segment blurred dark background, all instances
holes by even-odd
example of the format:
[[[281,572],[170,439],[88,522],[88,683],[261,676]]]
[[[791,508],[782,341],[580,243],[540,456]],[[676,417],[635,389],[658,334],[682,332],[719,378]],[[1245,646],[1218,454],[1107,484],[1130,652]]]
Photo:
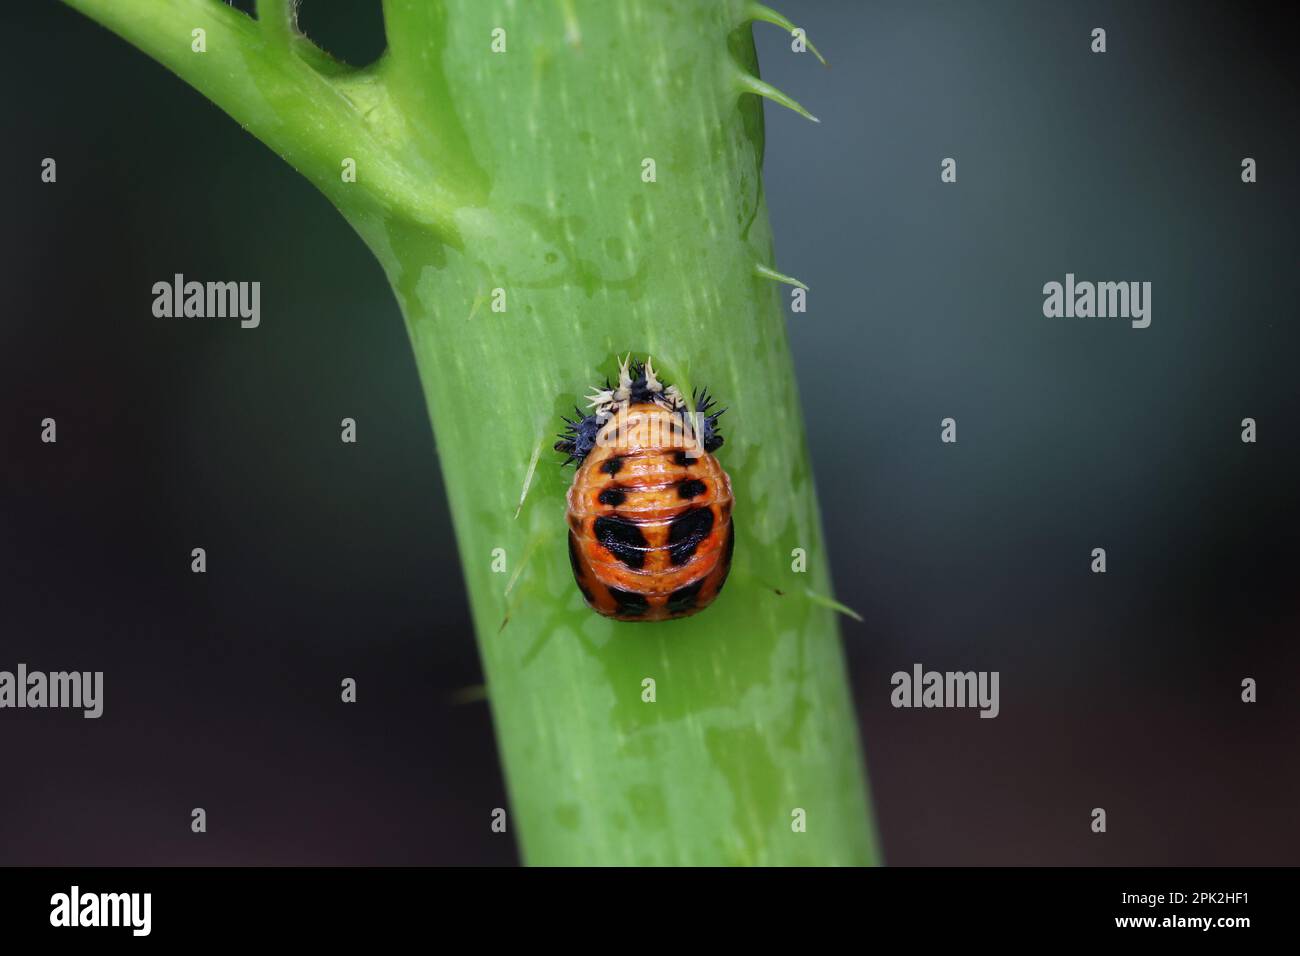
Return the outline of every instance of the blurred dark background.
[[[832,61],[825,71],[775,27],[756,26],[763,74],[822,117],[819,127],[769,107],[766,172],[780,268],[810,283],[809,312],[789,319],[839,597],[866,617],[843,627],[883,847],[890,864],[1282,864],[1300,859],[1298,431],[1296,102],[1293,39],[1267,7],[1239,3],[805,2],[782,5]],[[68,712],[0,711],[0,864],[514,863],[513,839],[490,833],[487,814],[506,801],[485,703],[462,702],[482,680],[422,396],[396,304],[362,242],[306,181],[163,68],[58,3],[5,7],[2,135],[4,316],[0,335],[0,668],[105,670],[105,716],[95,723]],[[262,281],[262,327],[152,320],[150,286],[174,274]],[[889,675],[918,662],[931,669],[1001,671],[1001,715],[891,709]],[[1079,279],[1152,281],[1153,324],[1041,316],[1043,282]],[[305,0],[303,27],[348,62],[369,63],[383,47],[379,2]],[[358,446],[338,442],[343,416],[364,423]],[[357,678],[359,704],[339,704],[339,681]],[[43,417],[58,419],[58,445],[38,442]],[[208,574],[189,573],[190,549],[207,548]],[[38,181],[43,157],[58,160],[58,185]],[[194,806],[208,809],[209,833],[189,833]],[[1091,548],[1107,548],[1108,573],[1090,574]],[[940,444],[939,421],[957,419],[958,444]],[[1258,444],[1238,440],[1244,416],[1259,421]],[[1245,676],[1259,680],[1259,703],[1239,701]],[[958,160],[958,183],[939,182],[942,158]],[[1110,815],[1104,837],[1088,831],[1095,806]],[[1094,26],[1107,29],[1108,53],[1088,51]],[[1241,184],[1244,156],[1258,160],[1259,183]]]

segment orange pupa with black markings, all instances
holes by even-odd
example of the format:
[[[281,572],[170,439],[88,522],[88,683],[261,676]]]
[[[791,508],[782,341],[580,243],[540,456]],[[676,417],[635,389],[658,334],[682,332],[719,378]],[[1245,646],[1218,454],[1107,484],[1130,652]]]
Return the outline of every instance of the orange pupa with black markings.
[[[723,441],[707,390],[688,404],[675,387],[659,382],[649,358],[644,364],[629,359],[620,365],[617,385],[597,388],[589,398],[590,413],[569,421],[555,448],[579,466],[567,496],[568,547],[575,580],[587,604],[602,615],[625,621],[655,621],[685,617],[707,608],[720,593],[729,573],[734,545],[732,520],[733,496],[729,477],[713,454]]]

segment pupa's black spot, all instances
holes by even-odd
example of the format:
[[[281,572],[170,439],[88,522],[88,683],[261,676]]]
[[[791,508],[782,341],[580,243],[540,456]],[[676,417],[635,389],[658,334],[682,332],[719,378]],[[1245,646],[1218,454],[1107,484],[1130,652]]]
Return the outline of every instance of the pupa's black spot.
[[[699,581],[676,590],[670,594],[667,603],[667,607],[670,613],[676,614],[685,612],[695,608],[700,591],[704,583],[704,579],[702,577]]]
[[[615,488],[606,488],[600,492],[598,499],[600,503],[616,507],[624,502],[626,495],[623,491]]]
[[[685,512],[673,521],[669,530],[670,561],[674,565],[683,564],[693,556],[699,543],[708,535],[713,526],[714,519],[711,508],[696,508]]]
[[[603,472],[610,475],[616,475],[621,469],[623,465],[623,459],[619,457],[612,457],[601,464],[600,469]]]
[[[616,588],[610,586],[609,591],[617,604],[616,613],[626,616],[641,616],[648,610],[648,600],[644,595]]]
[[[727,530],[727,540],[721,560],[722,572],[717,585],[717,591],[721,591],[729,575],[735,543],[735,532],[734,525],[730,525]]]
[[[691,464],[691,459],[689,459],[685,451],[676,451],[674,459],[676,464],[684,467]]]
[[[583,582],[583,572],[578,551],[578,546],[574,536],[570,534],[568,538],[570,562],[577,585],[584,598],[588,604],[594,604],[594,599],[591,592]]]
[[[707,487],[704,481],[697,479],[689,479],[679,483],[678,488],[678,494],[681,499],[691,499],[705,493]]]
[[[594,533],[597,540],[604,547],[617,559],[630,568],[641,569],[644,565],[647,542],[641,529],[631,521],[617,516],[601,516],[594,521]]]

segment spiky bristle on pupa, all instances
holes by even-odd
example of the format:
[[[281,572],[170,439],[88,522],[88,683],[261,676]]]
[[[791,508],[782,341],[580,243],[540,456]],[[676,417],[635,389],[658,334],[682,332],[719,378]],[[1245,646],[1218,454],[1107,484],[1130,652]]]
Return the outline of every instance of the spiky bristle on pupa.
[[[576,419],[562,417],[566,427],[553,447],[567,456],[562,464],[581,463],[595,446],[597,435],[603,425],[622,408],[644,403],[653,403],[679,416],[688,429],[699,427],[701,443],[705,451],[711,453],[724,443],[718,425],[718,419],[727,409],[712,412],[715,402],[705,389],[693,395],[689,404],[674,385],[667,385],[660,380],[649,357],[644,363],[633,360],[630,355],[620,362],[617,386],[606,380],[603,387],[595,386],[587,397],[590,411],[586,413],[575,407]]]

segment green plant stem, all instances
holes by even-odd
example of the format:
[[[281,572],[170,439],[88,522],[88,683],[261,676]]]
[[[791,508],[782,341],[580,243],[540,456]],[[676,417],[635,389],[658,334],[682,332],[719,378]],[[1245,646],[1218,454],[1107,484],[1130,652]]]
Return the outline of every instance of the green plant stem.
[[[68,0],[155,55],[319,183],[362,235],[385,268],[403,311],[433,421],[511,798],[510,825],[532,863],[759,864],[872,863],[876,851],[793,368],[785,334],[784,275],[775,270],[761,175],[764,96],[800,108],[757,78],[750,22],[765,10],[740,0],[518,3],[385,0],[389,50],[374,69],[330,80],[298,53],[278,52],[252,21],[198,0]],[[570,577],[563,496],[571,475],[549,450],[560,417],[628,351],[653,357],[663,376],[685,390],[706,383],[728,408],[720,459],[734,480],[737,541],[733,577],[715,605],[693,618],[659,625],[614,623],[587,611]],[[220,27],[216,41],[238,47],[243,78],[189,54],[187,24],[202,10]],[[367,157],[357,184],[334,183],[341,151]],[[506,30],[506,53],[490,51],[495,28]],[[292,101],[310,104],[306,116],[272,106]],[[369,163],[380,172],[363,186]]]
[[[263,24],[216,0],[63,0],[67,4],[103,24],[178,74],[312,181],[350,219],[402,209],[403,214],[451,234],[451,210],[460,204],[441,180],[432,176],[390,121],[393,110],[384,86],[376,81],[373,70],[328,69],[329,58],[313,47],[292,45],[308,55],[287,52],[280,41],[286,31],[281,23]],[[356,183],[345,182],[340,172],[343,158],[355,159],[359,172]],[[194,52],[192,30],[204,29],[206,52]]]

